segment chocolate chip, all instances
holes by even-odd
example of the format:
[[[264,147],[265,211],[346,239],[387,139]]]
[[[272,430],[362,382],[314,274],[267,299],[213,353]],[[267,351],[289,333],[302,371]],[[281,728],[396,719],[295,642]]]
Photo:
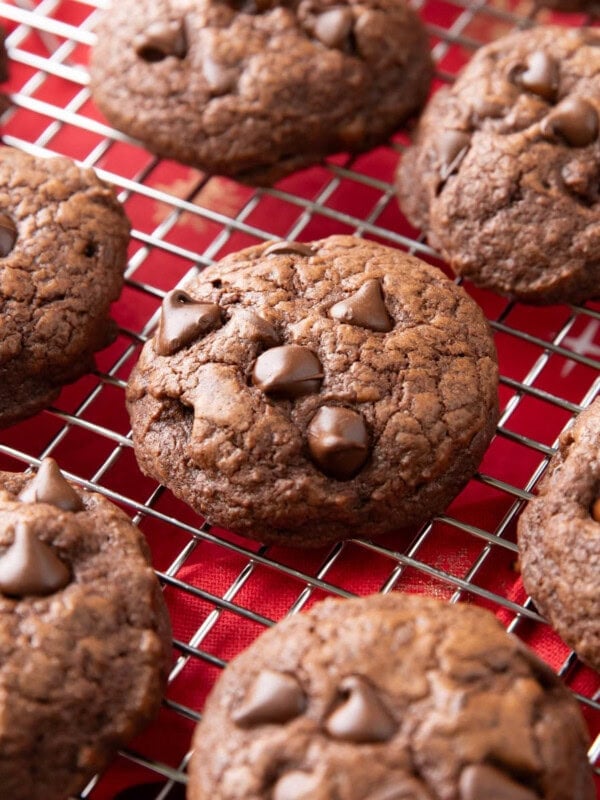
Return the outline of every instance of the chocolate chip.
[[[460,800],[482,800],[482,798],[493,798],[493,800],[539,800],[537,794],[517,783],[504,773],[494,767],[484,764],[468,766],[462,771],[459,784]]]
[[[321,363],[315,354],[307,347],[296,345],[285,345],[269,349],[261,354],[256,361],[252,375],[253,383],[266,393],[292,399],[319,391],[323,375]]]
[[[12,250],[17,238],[17,229],[12,219],[7,214],[0,214],[0,257],[6,257]]]
[[[182,21],[168,21],[158,20],[148,25],[144,32],[137,35],[134,40],[134,47],[138,56],[149,63],[159,62],[170,56],[174,56],[179,59],[185,58],[187,51],[187,46],[184,26]]]
[[[397,726],[394,720],[371,685],[359,676],[349,676],[340,683],[339,689],[344,701],[330,716],[325,725],[326,732],[334,738],[359,743],[388,741],[394,734]]]
[[[221,312],[219,306],[213,303],[203,303],[194,301],[187,293],[181,290],[175,290],[166,295],[163,301],[158,332],[155,342],[155,349],[158,354],[164,356],[171,355],[201,336],[221,326]]]
[[[315,25],[315,36],[322,43],[328,47],[340,47],[344,45],[353,26],[354,18],[351,8],[345,7],[334,7],[318,15]]]
[[[310,246],[300,242],[288,241],[282,241],[269,245],[262,253],[263,256],[287,254],[294,254],[309,257],[313,255],[313,251]]]
[[[339,480],[347,480],[354,476],[364,464],[369,455],[369,436],[364,420],[359,413],[346,408],[322,406],[309,423],[307,434],[310,453],[317,466],[326,474]]]
[[[330,316],[338,321],[380,332],[388,332],[394,327],[385,305],[379,279],[370,279],[363,284],[360,289],[348,298],[333,305],[329,312]]]
[[[551,102],[556,96],[559,80],[559,65],[557,60],[542,51],[535,51],[528,57],[525,67],[519,67],[513,71],[512,80],[519,86]]]
[[[51,594],[65,587],[70,581],[71,577],[69,569],[56,555],[52,548],[39,539],[31,526],[25,523],[19,523],[15,530],[13,543],[0,558],[0,593],[19,598],[31,595],[46,595]]]
[[[542,122],[540,127],[541,135],[550,140],[562,138],[572,147],[585,147],[597,139],[599,125],[597,111],[591,103],[580,97],[568,97],[557,105]]]
[[[286,773],[279,779],[274,788],[272,796],[272,800],[312,800],[318,787],[318,779],[312,774],[296,770]]]
[[[243,705],[232,714],[233,721],[239,726],[248,727],[264,724],[282,724],[302,714],[306,706],[306,696],[296,678],[292,675],[265,669],[256,678]]]
[[[84,255],[89,258],[94,257],[96,254],[98,248],[96,242],[91,241],[86,244],[84,250]]]
[[[85,508],[79,495],[71,485],[67,482],[54,459],[47,457],[41,463],[36,475],[19,495],[19,499],[25,503],[33,503],[37,502],[51,504],[65,511],[77,512]]]
[[[600,497],[592,504],[591,511],[591,515],[595,522],[600,522]]]
[[[440,136],[438,141],[437,150],[440,161],[440,177],[442,182],[446,181],[451,174],[457,170],[469,149],[471,138],[469,134],[460,131],[452,130],[445,130]]]

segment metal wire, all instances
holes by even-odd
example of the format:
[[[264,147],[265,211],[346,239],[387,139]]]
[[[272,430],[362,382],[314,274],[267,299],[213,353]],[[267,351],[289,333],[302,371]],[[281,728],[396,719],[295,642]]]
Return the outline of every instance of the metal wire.
[[[164,511],[165,490],[155,484],[143,497],[114,490],[109,476],[132,449],[131,432],[100,422],[92,411],[104,403],[106,390],[124,394],[123,371],[155,327],[160,300],[168,287],[145,267],[154,253],[177,265],[178,279],[210,263],[240,236],[245,241],[304,238],[315,222],[327,233],[346,231],[375,238],[430,260],[438,256],[426,243],[386,224],[386,215],[395,202],[391,172],[387,182],[361,168],[359,159],[325,164],[326,176],[312,199],[282,188],[250,190],[235,212],[206,206],[197,198],[215,180],[195,172],[182,197],[155,184],[151,177],[162,162],[148,158],[133,176],[100,166],[116,145],[139,147],[133,140],[89,115],[89,79],[80,50],[95,44],[94,25],[102,1],[16,0],[12,3],[0,2],[0,16],[14,24],[7,42],[11,61],[27,69],[29,75],[12,98],[15,107],[4,119],[25,111],[36,118],[35,132],[26,122],[9,126],[4,142],[38,156],[62,151],[61,133],[76,131],[91,135],[88,150],[77,154],[82,165],[95,167],[99,175],[116,187],[123,202],[134,199],[161,203],[166,213],[150,232],[138,229],[131,232],[135,247],[126,272],[126,289],[151,309],[141,330],[120,327],[121,350],[109,365],[95,373],[92,387],[70,411],[55,407],[44,413],[35,438],[24,443],[0,437],[0,455],[15,468],[37,466],[42,458],[83,434],[102,442],[103,458],[90,473],[82,466],[65,473],[71,479],[120,503],[143,529],[154,522],[167,527],[182,543],[168,566],[157,573],[166,589],[201,601],[210,608],[187,641],[174,640],[177,657],[170,676],[171,685],[193,661],[222,669],[226,660],[211,652],[208,640],[225,613],[242,623],[265,628],[274,621],[262,611],[247,607],[242,593],[259,572],[284,581],[292,596],[285,613],[297,613],[316,595],[353,596],[353,583],[340,578],[346,558],[377,559],[377,591],[390,592],[415,575],[429,593],[440,594],[453,603],[465,598],[503,611],[509,631],[521,632],[528,626],[546,626],[529,599],[521,603],[491,588],[487,572],[499,557],[515,561],[514,523],[555,449],[559,432],[600,392],[600,349],[593,341],[600,324],[599,306],[564,307],[547,331],[529,327],[516,304],[499,300],[490,321],[501,347],[503,408],[496,439],[526,454],[530,467],[525,478],[481,472],[472,481],[503,507],[499,515],[482,515],[480,524],[449,511],[415,530],[410,541],[364,541],[356,539],[334,545],[311,571],[267,548],[222,536],[208,524],[190,523],[186,513]],[[443,15],[436,14],[436,2],[419,4],[433,39],[439,79],[451,82],[454,68],[448,68],[448,54],[462,48],[469,53],[485,41],[510,30],[537,24],[533,12],[525,16],[492,2],[445,1]],[[181,572],[204,546],[213,546],[240,565],[222,594],[182,580]],[[164,800],[175,783],[186,783],[187,751],[174,767],[143,753],[126,749],[120,754],[127,762],[145,767],[151,777],[167,779],[156,800]],[[481,547],[462,572],[430,555],[442,528]],[[527,403],[534,403],[541,413],[563,413],[550,441],[542,441],[518,422]],[[580,396],[562,396],[546,376],[557,364],[590,372]],[[199,252],[169,239],[185,216],[214,230]],[[374,195],[371,208],[359,216],[335,203],[336,192],[348,185]],[[286,209],[287,227],[268,229],[253,222],[256,211],[267,201]],[[510,347],[527,347],[532,355],[526,375],[516,376],[508,370]],[[197,721],[201,714],[167,694],[164,707],[184,720]],[[57,79],[70,89],[68,102],[61,106],[44,87]],[[571,652],[559,669],[567,685],[581,666]],[[64,6],[78,6],[82,22],[77,27],[62,20]],[[575,693],[583,707],[600,713],[600,698]],[[600,735],[588,753],[596,768],[600,760]],[[93,799],[98,775],[78,797]],[[30,46],[32,32],[43,42],[44,53]],[[389,152],[403,148],[395,141]]]

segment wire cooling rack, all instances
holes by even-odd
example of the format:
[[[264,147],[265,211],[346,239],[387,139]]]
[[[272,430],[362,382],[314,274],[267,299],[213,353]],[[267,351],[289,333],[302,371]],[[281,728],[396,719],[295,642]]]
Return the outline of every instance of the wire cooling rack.
[[[595,739],[588,754],[597,772],[600,761],[600,697],[597,680],[555,636],[523,592],[516,568],[515,522],[555,448],[558,434],[600,391],[600,304],[533,309],[466,286],[484,309],[495,333],[501,368],[501,417],[495,438],[478,473],[444,514],[413,530],[374,541],[352,540],[308,553],[259,545],[211,526],[137,470],[123,396],[127,376],[156,321],[162,296],[186,275],[243,246],[276,238],[308,240],[333,233],[352,233],[399,247],[441,266],[438,258],[403,218],[394,200],[393,172],[407,140],[401,133],[387,146],[353,159],[339,157],[280,182],[276,188],[255,190],[153,156],[105,123],[90,98],[86,65],[100,2],[89,0],[0,1],[0,14],[9,32],[12,108],[4,117],[4,143],[37,155],[65,154],[92,168],[116,187],[133,224],[125,290],[114,311],[119,327],[117,342],[98,356],[98,370],[64,390],[54,407],[0,434],[0,469],[19,470],[35,466],[48,454],[56,458],[68,477],[111,498],[130,514],[149,540],[174,623],[174,658],[167,696],[158,721],[86,787],[79,797],[109,800],[126,787],[153,784],[127,797],[164,799],[182,796],[191,732],[200,715],[204,697],[225,663],[268,625],[325,597],[405,590],[487,606],[552,664],[578,698]],[[429,28],[439,84],[450,81],[476,47],[514,29],[549,20],[549,12],[537,11],[530,2],[446,2],[422,0],[418,8]],[[561,15],[560,24],[584,24],[583,16]]]

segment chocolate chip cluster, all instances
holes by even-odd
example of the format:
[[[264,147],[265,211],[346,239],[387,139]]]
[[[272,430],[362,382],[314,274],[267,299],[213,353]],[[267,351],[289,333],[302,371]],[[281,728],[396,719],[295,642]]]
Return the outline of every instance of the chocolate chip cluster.
[[[53,548],[38,538],[33,528],[28,523],[26,519],[15,526],[13,544],[0,557],[0,593],[7,596],[18,598],[49,595],[62,589],[71,582],[71,570],[56,554]],[[81,498],[65,479],[53,459],[45,458],[37,474],[19,495],[19,500],[24,503],[45,503],[56,507],[62,511],[76,512],[84,509]]]
[[[370,437],[365,421],[359,412],[343,406],[324,405],[319,408],[308,425],[307,435],[309,452],[313,461],[322,472],[338,480],[348,480],[358,473],[369,457]],[[325,376],[319,357],[309,348],[295,343],[269,347],[258,356],[252,370],[252,384],[274,401],[291,401],[309,394],[318,393]],[[221,309],[214,303],[197,302],[183,290],[174,290],[164,298],[154,350],[161,356],[169,356],[222,325]],[[367,279],[354,294],[330,306],[329,316],[343,324],[359,326],[381,334],[393,330],[393,322],[387,310],[379,279]],[[290,253],[306,257],[313,254],[308,245],[296,242],[281,242],[267,247],[264,252],[265,257]],[[277,338],[274,332],[268,339],[276,343]]]

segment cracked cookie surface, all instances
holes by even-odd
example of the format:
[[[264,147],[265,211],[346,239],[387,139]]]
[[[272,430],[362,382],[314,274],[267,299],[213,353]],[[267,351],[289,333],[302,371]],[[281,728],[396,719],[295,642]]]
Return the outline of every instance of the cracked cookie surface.
[[[529,502],[519,520],[519,548],[524,586],[538,607],[563,639],[583,660],[600,671],[600,596],[598,590],[600,571],[600,402],[598,398],[589,408],[581,413],[572,427],[561,435],[558,452],[551,460],[547,471],[539,485],[537,496]]]
[[[2,797],[18,800],[60,800],[78,793],[98,770],[103,768],[121,747],[152,719],[159,707],[170,663],[170,626],[160,587],[151,566],[146,542],[125,514],[99,494],[83,491],[67,483],[50,458],[45,460],[36,476],[0,472],[0,784]]]
[[[94,353],[111,342],[117,330],[109,316],[110,303],[118,298],[122,286],[129,232],[129,223],[111,188],[97,178],[92,170],[83,170],[66,158],[41,159],[3,147],[0,151],[0,427],[14,423],[49,405],[57,396],[63,384],[74,380],[94,367]]]
[[[202,720],[194,736],[188,790],[190,800],[444,800],[593,800],[595,793],[586,755],[586,729],[576,702],[552,671],[504,629],[489,612],[472,606],[445,604],[424,596],[393,594],[348,600],[328,600],[282,622],[262,635],[226,668],[206,702]]]
[[[121,0],[106,11],[97,28],[98,40],[91,59],[92,91],[97,104],[116,127],[139,139],[152,151],[210,172],[233,176],[245,182],[267,184],[292,171],[318,161],[332,152],[365,150],[385,140],[410,115],[420,108],[426,97],[433,70],[425,30],[417,15],[401,0],[292,0],[283,3],[272,0],[170,0]]]
[[[143,471],[159,480],[212,522],[264,541],[313,546],[355,535],[376,535],[422,520],[443,509],[473,474],[494,431],[497,414],[497,363],[492,337],[482,312],[470,297],[435,268],[399,251],[353,237],[336,236],[312,243],[280,243],[251,247],[226,258],[166,297],[157,334],[145,346],[129,381],[127,395],[137,459]]]
[[[425,230],[432,245],[439,249],[456,273],[480,285],[531,303],[582,302],[600,294],[600,142],[599,138],[600,90],[600,35],[591,28],[569,29],[547,26],[513,34],[479,49],[452,87],[438,91],[420,120],[413,145],[403,157],[398,173],[399,204],[412,222]]]

